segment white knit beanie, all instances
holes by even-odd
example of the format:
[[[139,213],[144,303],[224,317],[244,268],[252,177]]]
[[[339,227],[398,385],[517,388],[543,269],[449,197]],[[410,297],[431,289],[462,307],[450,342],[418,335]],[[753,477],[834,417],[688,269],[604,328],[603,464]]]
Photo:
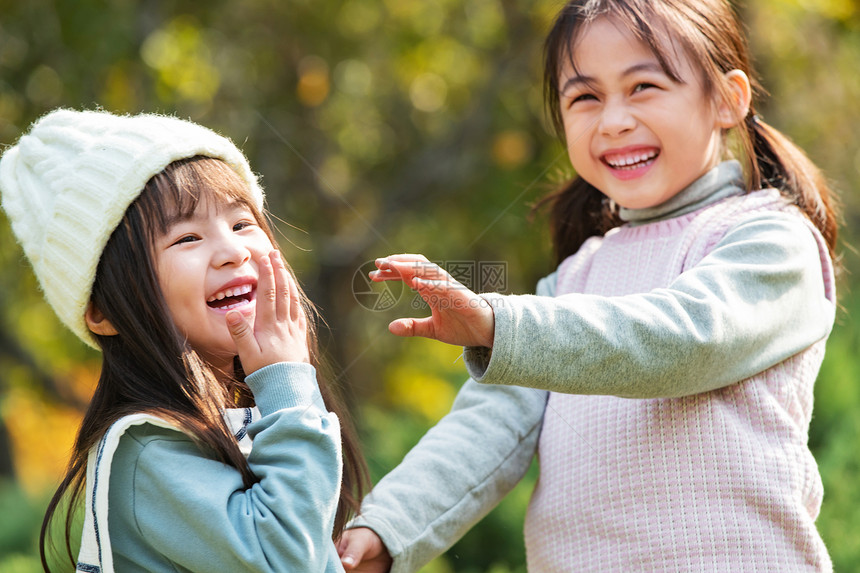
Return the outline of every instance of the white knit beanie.
[[[89,345],[97,347],[95,339],[87,327],[84,318],[101,253],[128,207],[139,195],[148,181],[174,161],[200,155],[224,160],[250,187],[259,207],[263,206],[263,192],[243,153],[229,140],[202,126],[170,116],[144,114],[132,116],[120,116],[102,111],[81,111],[58,109],[37,120],[17,144],[7,149],[0,160],[0,193],[13,230],[31,263],[46,298],[64,324]]]

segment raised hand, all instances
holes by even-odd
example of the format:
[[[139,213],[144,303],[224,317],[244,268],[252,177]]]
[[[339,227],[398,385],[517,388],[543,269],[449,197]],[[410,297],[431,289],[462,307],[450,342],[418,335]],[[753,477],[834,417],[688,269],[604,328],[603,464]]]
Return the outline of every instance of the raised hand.
[[[235,343],[245,373],[249,374],[265,366],[279,362],[310,362],[307,340],[307,321],[296,284],[286,267],[278,251],[274,250],[258,259],[258,278],[254,324],[250,324],[247,318],[238,310],[227,312],[226,319],[229,331]]]
[[[418,292],[431,309],[431,316],[426,318],[401,318],[390,323],[389,330],[397,336],[420,336],[459,346],[481,346],[492,347],[494,336],[494,312],[488,302],[458,282],[444,270],[421,255],[401,254],[378,259],[375,263],[378,270],[370,272],[369,276],[373,281],[400,280]]]
[[[337,550],[346,571],[352,571],[356,573],[386,573],[390,570],[392,559],[384,544],[373,530],[363,527],[346,530],[337,543]]]

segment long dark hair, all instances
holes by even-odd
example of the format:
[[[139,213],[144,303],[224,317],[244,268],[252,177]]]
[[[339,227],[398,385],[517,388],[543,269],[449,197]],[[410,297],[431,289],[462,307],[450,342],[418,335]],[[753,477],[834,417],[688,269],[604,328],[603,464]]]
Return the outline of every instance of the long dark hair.
[[[746,39],[735,11],[727,0],[571,0],[560,11],[544,43],[544,99],[553,127],[563,141],[564,131],[559,99],[559,74],[564,63],[572,60],[572,47],[585,25],[602,16],[611,17],[615,23],[624,26],[649,47],[668,76],[676,81],[681,81],[677,71],[673,69],[664,39],[667,32],[685,49],[688,56],[701,67],[706,95],[731,99],[721,79],[725,73],[738,68],[751,78],[755,94],[761,91],[753,73]],[[833,258],[836,246],[838,217],[835,198],[822,174],[801,149],[780,132],[760,119],[751,103],[748,114],[734,130],[740,146],[745,164],[748,191],[773,186],[800,208],[822,234]],[[577,251],[588,237],[601,235],[621,223],[616,208],[605,195],[580,177],[576,177],[539,201],[534,210],[548,207],[551,237],[558,262]]]
[[[238,358],[228,384],[219,383],[211,367],[189,346],[172,321],[156,275],[152,253],[155,238],[165,232],[173,219],[191,216],[200,200],[237,201],[249,208],[274,245],[278,245],[267,220],[251,198],[248,185],[223,161],[200,156],[171,163],[164,171],[152,177],[111,236],[101,256],[90,300],[119,333],[115,336],[96,336],[104,356],[100,378],[78,433],[66,474],[47,508],[40,535],[40,553],[44,570],[50,571],[46,558],[50,526],[62,500],[68,501],[65,523],[65,549],[72,563],[76,562],[71,550],[72,510],[81,498],[84,488],[88,453],[114,422],[126,415],[144,412],[165,419],[211,450],[219,460],[238,469],[247,488],[257,481],[222,414],[223,408],[253,406],[253,396],[245,381]],[[312,364],[317,368],[319,387],[327,408],[339,417],[342,429],[344,468],[333,538],[339,537],[351,513],[356,511],[369,479],[352,423],[341,400],[327,381],[330,372],[319,355],[315,325],[315,309],[305,295],[300,293],[309,324],[308,343]]]

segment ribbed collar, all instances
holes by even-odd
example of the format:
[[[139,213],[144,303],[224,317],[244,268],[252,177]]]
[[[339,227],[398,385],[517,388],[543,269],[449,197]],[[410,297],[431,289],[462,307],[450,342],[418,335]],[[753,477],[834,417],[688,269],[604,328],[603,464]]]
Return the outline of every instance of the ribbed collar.
[[[697,210],[707,205],[727,197],[744,193],[745,187],[741,165],[737,160],[728,160],[717,165],[687,187],[671,198],[659,205],[650,208],[636,209],[619,208],[619,216],[631,226],[637,226],[677,217]]]

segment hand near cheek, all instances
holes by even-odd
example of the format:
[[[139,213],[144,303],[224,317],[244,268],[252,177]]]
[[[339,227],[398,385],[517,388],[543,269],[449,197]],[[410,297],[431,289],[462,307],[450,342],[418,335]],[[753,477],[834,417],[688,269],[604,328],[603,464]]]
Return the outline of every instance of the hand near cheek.
[[[235,343],[245,373],[249,374],[265,366],[280,362],[310,362],[307,340],[307,321],[296,283],[287,269],[278,251],[273,250],[258,261],[259,275],[257,289],[255,318],[253,324],[238,310],[228,312],[226,316],[227,325]]]

